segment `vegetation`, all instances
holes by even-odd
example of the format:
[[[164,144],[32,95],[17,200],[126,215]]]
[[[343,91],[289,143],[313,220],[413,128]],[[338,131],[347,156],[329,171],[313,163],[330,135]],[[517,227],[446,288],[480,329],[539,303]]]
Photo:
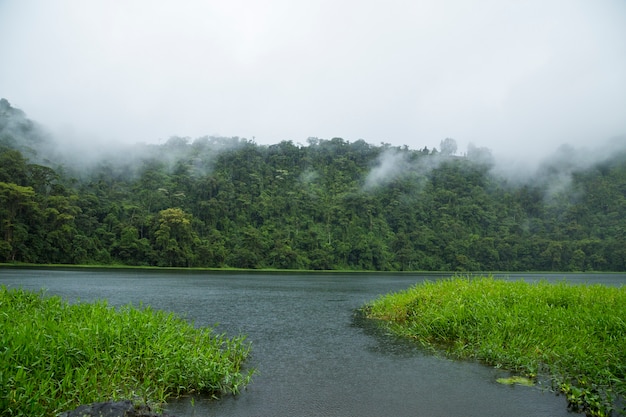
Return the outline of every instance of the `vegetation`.
[[[626,271],[626,148],[623,143],[592,163],[581,164],[580,153],[567,148],[522,180],[498,174],[488,150],[470,148],[465,156],[456,156],[456,142],[449,138],[442,141],[441,151],[383,145],[375,147],[361,140],[351,143],[341,139],[309,139],[306,146],[287,141],[265,147],[241,138],[172,138],[160,145],[136,145],[99,155],[73,154],[60,148],[20,111],[0,99],[0,262],[255,268],[327,270],[536,271]]]
[[[0,384],[2,394],[0,398],[0,416],[55,416],[61,411],[74,409],[80,404],[110,400],[130,399],[152,403],[162,403],[170,396],[193,392],[217,395],[224,393],[236,393],[249,381],[251,373],[242,373],[242,364],[250,350],[243,337],[227,338],[208,329],[196,328],[175,315],[146,308],[125,307],[117,310],[109,307],[105,302],[69,305],[57,297],[45,297],[41,294],[2,287],[0,293]]]
[[[609,415],[618,398],[626,399],[626,287],[615,288],[598,285],[573,286],[566,283],[550,284],[544,281],[533,283],[496,280],[491,277],[469,278],[455,278],[416,285],[408,290],[383,296],[365,308],[369,317],[387,321],[393,331],[416,340],[425,347],[444,350],[455,357],[476,359],[498,367],[506,368],[530,378],[549,377],[556,388],[566,394],[571,408],[592,415]]]

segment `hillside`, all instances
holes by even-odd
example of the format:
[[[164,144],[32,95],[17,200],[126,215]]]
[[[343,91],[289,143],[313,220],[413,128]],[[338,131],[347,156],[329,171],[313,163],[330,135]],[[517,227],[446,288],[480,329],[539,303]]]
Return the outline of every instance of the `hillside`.
[[[598,150],[597,154],[565,147],[523,178],[506,175],[487,149],[472,148],[463,156],[455,155],[454,142],[442,140],[442,151],[368,144],[364,141],[310,138],[305,146],[286,141],[273,145],[260,145],[242,138],[201,137],[194,139],[174,137],[159,145],[134,145],[89,157],[60,152],[46,132],[3,99],[0,109],[0,261],[10,262],[150,265],[165,266],[377,270],[626,271],[626,145],[616,140],[614,149]]]

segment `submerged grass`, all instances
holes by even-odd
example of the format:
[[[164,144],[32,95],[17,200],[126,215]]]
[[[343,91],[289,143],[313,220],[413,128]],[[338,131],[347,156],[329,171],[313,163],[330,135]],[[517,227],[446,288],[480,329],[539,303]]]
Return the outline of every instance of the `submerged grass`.
[[[0,416],[52,416],[81,404],[101,401],[127,399],[154,404],[163,403],[168,397],[194,392],[217,396],[226,393],[236,393],[249,382],[252,372],[242,372],[242,364],[251,349],[243,336],[228,338],[208,328],[197,328],[178,316],[146,307],[136,308],[131,306],[115,309],[108,306],[106,302],[69,304],[58,297],[47,297],[42,293],[0,287]]]
[[[566,394],[571,409],[591,415],[610,415],[613,410],[625,415],[625,410],[614,410],[626,396],[626,287],[615,288],[598,285],[570,285],[565,282],[554,284],[543,281],[532,283],[520,281],[511,282],[488,277],[472,278],[456,277],[450,279],[420,284],[404,291],[383,296],[366,307],[368,317],[388,321],[394,332],[413,338],[426,347],[445,350],[449,354],[463,358],[472,358],[534,378],[538,375],[549,378],[555,388]]]

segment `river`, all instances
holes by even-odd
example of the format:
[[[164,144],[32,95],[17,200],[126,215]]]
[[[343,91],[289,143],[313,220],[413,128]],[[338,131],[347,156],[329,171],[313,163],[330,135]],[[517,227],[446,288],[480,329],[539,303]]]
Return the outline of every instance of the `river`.
[[[43,289],[50,295],[59,295],[71,302],[105,299],[113,306],[142,303],[153,308],[179,313],[199,326],[217,326],[217,331],[232,335],[245,334],[252,345],[252,355],[247,364],[259,370],[251,383],[239,396],[213,400],[184,398],[168,404],[167,411],[180,417],[191,416],[431,416],[568,416],[565,399],[539,387],[509,386],[498,384],[495,379],[509,375],[502,370],[472,362],[451,360],[423,352],[410,342],[385,334],[379,326],[354,314],[358,308],[382,294],[403,289],[426,279],[439,279],[443,275],[397,274],[350,274],[328,273],[311,274],[75,269],[50,269],[1,268],[0,285],[36,290]],[[625,274],[550,275],[512,274],[504,279],[567,279],[573,282],[600,282],[607,285],[621,285],[626,282]]]

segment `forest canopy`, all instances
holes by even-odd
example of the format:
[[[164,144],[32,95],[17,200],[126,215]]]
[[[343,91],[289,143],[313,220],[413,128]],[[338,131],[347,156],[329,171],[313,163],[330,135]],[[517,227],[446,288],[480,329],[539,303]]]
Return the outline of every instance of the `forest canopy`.
[[[173,137],[161,144],[138,144],[89,157],[63,152],[46,132],[3,98],[0,104],[0,262],[148,265],[157,266],[399,271],[418,270],[443,271],[626,271],[626,146],[623,139],[601,158],[588,159],[583,152],[566,146],[522,179],[502,173],[488,149],[473,147],[459,156],[453,138],[442,139],[440,150],[412,149],[384,144],[376,146],[360,140],[351,143],[340,138],[325,139],[309,138],[306,145],[285,141],[272,145],[260,145],[244,138],[202,137],[196,139]]]

